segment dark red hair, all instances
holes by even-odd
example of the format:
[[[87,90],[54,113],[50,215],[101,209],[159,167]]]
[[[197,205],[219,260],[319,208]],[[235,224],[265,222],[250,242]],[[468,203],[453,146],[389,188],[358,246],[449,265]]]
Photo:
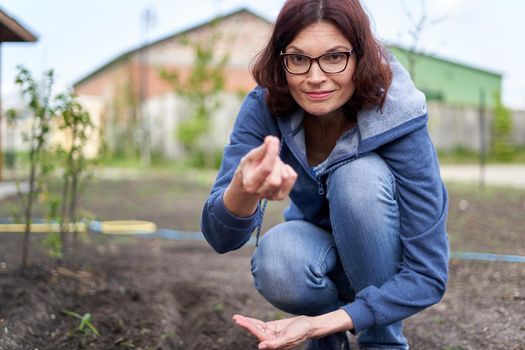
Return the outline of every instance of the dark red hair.
[[[297,106],[288,89],[285,72],[280,59],[280,51],[284,52],[286,47],[297,35],[301,30],[314,23],[324,21],[335,25],[352,45],[356,56],[356,67],[353,77],[356,89],[352,97],[345,107],[353,109],[371,108],[375,106],[382,107],[387,91],[392,79],[392,73],[388,65],[385,55],[385,50],[373,35],[368,17],[358,0],[287,0],[278,16],[271,36],[268,43],[255,59],[251,70],[252,74],[258,85],[264,87],[268,90],[267,103],[271,112],[277,115],[289,112]]]

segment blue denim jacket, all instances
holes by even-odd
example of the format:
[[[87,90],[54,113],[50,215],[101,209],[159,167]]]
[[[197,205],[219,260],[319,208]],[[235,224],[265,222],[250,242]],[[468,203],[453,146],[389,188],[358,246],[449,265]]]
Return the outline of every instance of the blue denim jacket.
[[[407,71],[393,58],[390,63],[393,74],[393,80],[382,109],[363,110],[358,113],[356,126],[342,136],[328,158],[313,169],[308,166],[302,131],[303,110],[299,110],[289,116],[276,118],[272,116],[265,103],[266,89],[256,87],[246,98],[240,110],[230,137],[230,142],[225,148],[222,164],[210,195],[203,209],[201,226],[206,239],[217,252],[223,253],[240,248],[249,240],[253,231],[262,220],[260,207],[252,216],[244,218],[234,216],[225,208],[222,198],[224,191],[230,182],[241,158],[252,149],[261,145],[266,135],[274,135],[282,140],[280,158],[298,172],[298,178],[290,194],[291,204],[285,213],[285,220],[298,219],[306,220],[329,230],[331,226],[325,194],[325,180],[330,171],[371,151],[375,152],[385,160],[395,177],[400,217],[400,231],[403,248],[402,260],[397,274],[380,287],[370,286],[358,292],[354,301],[342,308],[352,317],[356,332],[374,326],[383,326],[405,318],[439,301],[442,297],[446,288],[448,269],[448,243],[446,229],[447,206],[448,202],[446,190],[441,179],[437,157],[427,129],[428,119],[424,95],[415,88]]]

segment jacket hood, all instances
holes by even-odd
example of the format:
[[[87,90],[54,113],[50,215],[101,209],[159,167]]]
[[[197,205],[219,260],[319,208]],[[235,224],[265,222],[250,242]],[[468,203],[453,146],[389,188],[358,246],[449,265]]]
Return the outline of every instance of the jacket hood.
[[[358,116],[358,126],[362,141],[366,140],[384,133],[415,118],[421,117],[427,113],[426,103],[424,94],[416,88],[407,71],[392,55],[389,64],[393,74],[393,78],[384,103],[383,108],[375,108],[359,111]]]

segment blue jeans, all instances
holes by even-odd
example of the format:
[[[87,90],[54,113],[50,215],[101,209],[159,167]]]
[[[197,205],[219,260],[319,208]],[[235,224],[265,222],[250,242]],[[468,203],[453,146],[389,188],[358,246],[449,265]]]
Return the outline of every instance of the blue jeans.
[[[314,316],[333,311],[354,299],[355,294],[369,285],[380,286],[396,273],[401,259],[401,243],[399,233],[399,214],[395,194],[395,179],[384,161],[374,152],[335,169],[327,178],[327,197],[329,204],[332,232],[328,232],[313,224],[305,221],[288,221],[271,228],[262,238],[252,260],[252,273],[256,289],[274,306],[289,313]],[[408,349],[407,341],[402,332],[402,321],[383,327],[372,327],[359,333],[358,339],[361,349]]]

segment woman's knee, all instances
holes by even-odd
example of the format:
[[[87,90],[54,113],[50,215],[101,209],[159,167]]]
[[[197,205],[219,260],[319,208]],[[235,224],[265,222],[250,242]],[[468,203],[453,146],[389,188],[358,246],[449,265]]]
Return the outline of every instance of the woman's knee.
[[[287,232],[273,228],[263,235],[255,252],[252,258],[252,273],[257,290],[263,286],[270,286],[263,289],[271,289],[273,285],[278,285],[282,284],[289,279],[291,275],[298,274],[294,271],[297,266],[297,260],[300,256],[294,241],[295,232]]]
[[[325,308],[326,304],[333,303],[337,297],[337,289],[326,276],[327,269],[332,269],[336,260],[335,249],[330,239],[321,239],[329,238],[327,233],[318,231],[317,235],[326,235],[327,237],[320,236],[318,242],[309,242],[308,235],[317,234],[308,231],[308,223],[294,222],[290,222],[280,225],[268,231],[263,237],[252,259],[252,273],[256,289],[273,305],[287,312],[294,313],[315,314],[317,310]]]
[[[291,221],[283,223],[272,228],[262,237],[252,259],[252,273],[256,287],[271,290],[279,289],[283,285],[289,284],[292,281],[299,281],[305,278],[306,274],[310,273],[314,275],[321,274],[320,267],[315,267],[313,262],[316,252],[323,243],[310,243],[309,240],[314,239],[313,234],[308,230],[314,225],[300,221]],[[327,239],[325,244],[327,245],[334,245]]]
[[[395,179],[388,166],[384,160],[375,153],[371,152],[366,155],[345,164],[331,172],[328,178],[327,183],[328,190],[327,195],[331,207],[336,206],[343,206],[348,209],[359,208],[366,212],[370,209],[382,206],[397,206],[395,199]]]

